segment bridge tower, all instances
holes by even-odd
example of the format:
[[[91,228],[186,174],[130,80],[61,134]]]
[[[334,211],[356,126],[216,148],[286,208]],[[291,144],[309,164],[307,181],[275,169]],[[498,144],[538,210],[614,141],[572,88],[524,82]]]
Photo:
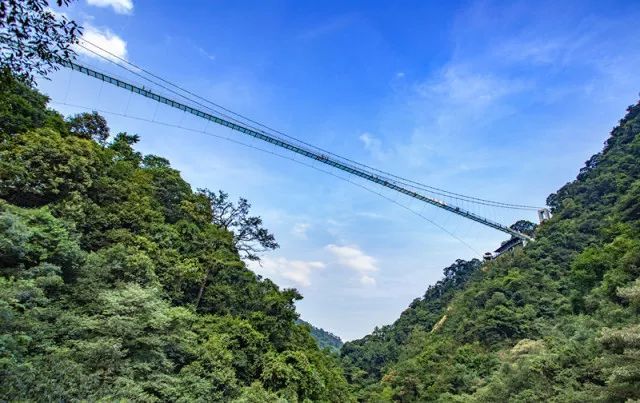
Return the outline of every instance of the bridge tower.
[[[539,209],[537,213],[538,213],[539,222],[542,223],[545,221],[546,221],[551,218],[551,214],[549,209],[547,208],[541,208],[543,209]]]

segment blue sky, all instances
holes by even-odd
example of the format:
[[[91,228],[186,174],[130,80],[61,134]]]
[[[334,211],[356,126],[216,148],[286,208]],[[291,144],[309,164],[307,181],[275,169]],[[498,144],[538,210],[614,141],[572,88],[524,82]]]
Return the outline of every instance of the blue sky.
[[[216,102],[311,143],[357,160],[431,185],[462,193],[508,202],[542,205],[548,194],[573,178],[588,156],[600,150],[607,134],[640,92],[640,36],[637,31],[640,12],[635,1],[530,2],[450,1],[356,2],[79,0],[64,12],[84,25],[86,37],[135,63]],[[366,335],[375,327],[393,322],[410,302],[441,277],[442,269],[457,258],[471,258],[478,254],[455,238],[398,205],[347,182],[299,164],[206,135],[106,113],[113,131],[135,132],[141,136],[140,151],[166,156],[193,186],[225,190],[234,198],[247,197],[282,247],[263,256],[263,264],[253,268],[283,286],[299,288],[305,298],[297,306],[303,318],[348,340]],[[52,105],[66,114],[84,111],[73,104],[185,126],[236,139],[234,134],[149,103],[67,71],[60,71],[39,86],[59,104]],[[494,249],[506,236],[381,190],[382,195],[418,211],[480,252]],[[508,224],[520,218],[535,219],[531,214],[480,208],[475,211]],[[109,64],[81,54],[81,62],[109,71]]]

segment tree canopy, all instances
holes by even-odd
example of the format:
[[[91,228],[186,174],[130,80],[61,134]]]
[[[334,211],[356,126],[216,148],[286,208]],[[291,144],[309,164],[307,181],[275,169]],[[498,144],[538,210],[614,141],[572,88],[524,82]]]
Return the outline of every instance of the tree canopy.
[[[82,33],[81,29],[76,22],[69,20],[66,16],[57,14],[50,9],[48,0],[0,0],[0,64],[0,68],[5,74],[9,72],[21,80],[32,83],[36,75],[44,76],[48,73],[58,68],[61,60],[67,60],[76,56],[72,46],[77,43]],[[71,0],[56,0],[55,2],[59,7],[68,6]]]
[[[278,248],[279,246],[275,239],[274,235],[262,226],[262,219],[257,216],[250,216],[249,213],[251,205],[246,199],[240,198],[236,204],[230,201],[228,194],[220,190],[217,194],[205,189],[199,192],[209,201],[211,208],[211,221],[218,226],[232,232],[233,236],[233,240],[236,248],[241,254],[241,256],[249,260],[260,260],[259,253]]]
[[[137,135],[125,133],[110,134],[106,120],[95,112],[66,119],[46,107],[47,98],[17,79],[6,78],[0,90],[5,96],[0,103],[0,114],[9,118],[0,122],[0,341],[0,401],[102,400],[187,401],[350,401],[350,394],[337,358],[318,348],[307,327],[296,323],[295,301],[302,297],[295,289],[283,289],[249,271],[239,253],[237,229],[245,227],[268,234],[259,221],[248,216],[248,201],[239,203],[240,213],[230,214],[228,226],[214,220],[217,206],[211,202],[208,191],[194,192],[165,158],[136,152]]]

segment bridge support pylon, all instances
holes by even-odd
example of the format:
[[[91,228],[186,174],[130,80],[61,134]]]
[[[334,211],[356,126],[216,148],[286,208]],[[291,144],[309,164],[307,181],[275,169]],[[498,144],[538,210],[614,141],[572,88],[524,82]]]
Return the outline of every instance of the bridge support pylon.
[[[538,214],[539,222],[542,223],[547,220],[551,218],[551,214],[549,209],[548,208],[538,209]]]

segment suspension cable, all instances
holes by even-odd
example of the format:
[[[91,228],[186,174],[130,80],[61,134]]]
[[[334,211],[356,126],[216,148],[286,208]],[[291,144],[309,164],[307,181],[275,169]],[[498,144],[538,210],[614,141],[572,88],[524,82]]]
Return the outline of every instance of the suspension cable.
[[[88,44],[135,69],[133,70],[81,44],[77,44],[87,51],[137,76],[189,101],[213,111],[205,105],[152,80],[137,72],[136,70],[143,72],[167,85],[209,104],[221,109],[245,121],[239,121],[238,119],[225,114],[222,115],[246,126],[248,121],[269,131],[271,135],[276,133],[296,142],[315,149],[340,159],[377,172],[386,176],[391,180],[408,186],[442,196],[451,197],[455,199],[461,199],[473,202],[477,204],[490,205],[502,208],[521,210],[537,210],[541,208],[536,206],[500,202],[456,193],[398,176],[336,154],[286,134],[236,112],[198,95],[151,72],[83,38],[82,41]],[[251,128],[260,130],[252,124]]]

